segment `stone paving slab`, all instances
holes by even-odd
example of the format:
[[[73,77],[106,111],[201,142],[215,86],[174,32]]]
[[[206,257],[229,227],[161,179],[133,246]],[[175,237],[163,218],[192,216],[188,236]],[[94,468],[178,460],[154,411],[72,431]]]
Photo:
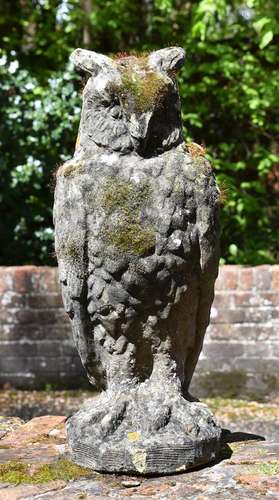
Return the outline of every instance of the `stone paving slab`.
[[[255,440],[256,436],[242,433],[231,433],[227,430],[224,434],[224,446],[218,463],[185,473],[169,476],[148,478],[111,475],[105,475],[85,470],[86,477],[73,478],[69,481],[63,478],[35,484],[20,484],[0,483],[0,500],[70,500],[115,499],[119,500],[129,498],[133,500],[156,499],[182,500],[186,499],[201,500],[240,500],[269,498],[279,499],[279,443]],[[68,450],[65,443],[64,418],[60,416],[36,418],[25,424],[16,420],[14,427],[11,418],[7,420],[7,431],[0,441],[0,471],[4,464],[14,463],[25,464],[31,477],[42,464],[53,464],[62,459],[68,459]],[[4,425],[2,420],[2,429],[4,432]]]

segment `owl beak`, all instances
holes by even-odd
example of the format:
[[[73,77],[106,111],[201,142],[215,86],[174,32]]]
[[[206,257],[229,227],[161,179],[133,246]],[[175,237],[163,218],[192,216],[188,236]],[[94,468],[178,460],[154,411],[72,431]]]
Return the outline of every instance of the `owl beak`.
[[[144,150],[146,140],[147,140],[149,124],[152,114],[151,112],[146,112],[139,116],[134,114],[131,115],[129,127],[132,140],[136,151]]]

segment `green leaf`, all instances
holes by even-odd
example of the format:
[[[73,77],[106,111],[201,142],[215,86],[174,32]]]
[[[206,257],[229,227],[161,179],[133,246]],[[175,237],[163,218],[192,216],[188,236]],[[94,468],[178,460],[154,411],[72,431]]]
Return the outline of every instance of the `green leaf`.
[[[264,17],[255,22],[253,24],[254,29],[259,33],[262,29],[267,24],[271,22],[271,19],[267,17]]]
[[[273,37],[273,31],[269,30],[270,31],[265,32],[262,38],[261,39],[259,46],[261,50],[262,49],[264,48],[272,41]]]
[[[235,244],[231,244],[229,247],[229,251],[231,255],[235,257],[236,256],[238,252],[238,248]]]

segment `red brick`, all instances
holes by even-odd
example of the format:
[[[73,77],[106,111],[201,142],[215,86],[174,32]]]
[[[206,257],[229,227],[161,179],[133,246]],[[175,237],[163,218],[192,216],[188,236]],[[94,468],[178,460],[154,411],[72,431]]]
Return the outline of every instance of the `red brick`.
[[[253,307],[270,306],[275,305],[279,303],[279,294],[268,292],[239,292],[233,295],[233,299],[236,306],[247,307]]]
[[[279,332],[277,327],[273,325],[259,324],[238,324],[225,323],[221,324],[211,324],[208,328],[206,336],[207,341],[210,339],[222,340],[221,339],[228,341],[237,340],[241,340],[245,341],[250,340],[258,340],[262,341],[266,340],[279,339]]]
[[[276,265],[272,266],[272,290],[275,291],[279,292],[279,265]]]
[[[264,359],[260,357],[252,357],[236,358],[233,363],[236,370],[247,371],[259,373],[266,373],[270,374],[272,373],[279,374],[279,358],[268,358]]]
[[[30,266],[21,266],[10,268],[13,276],[14,282],[14,290],[19,293],[25,293],[29,292],[32,288],[32,276],[36,269],[36,266]]]
[[[243,355],[245,350],[245,342],[236,342],[230,343],[223,341],[211,341],[209,342],[205,341],[202,351],[202,355],[215,361],[219,358],[229,359],[234,357]],[[212,369],[216,369],[213,366]]]
[[[0,294],[4,293],[4,292],[13,290],[13,278],[10,272],[10,268],[8,267],[0,267]]]
[[[37,294],[29,295],[28,298],[28,304],[30,308],[35,308],[33,309],[40,308],[62,308],[63,306],[62,298],[60,294],[52,293],[54,294],[49,294],[45,293],[47,294]]]
[[[242,308],[238,307],[235,309],[222,309],[216,310],[217,314],[210,320],[212,324],[233,323],[264,323],[268,321],[272,321],[273,317],[273,307],[266,307],[262,308],[258,307],[244,307]]]
[[[272,319],[277,320],[279,320],[279,308],[272,308]],[[278,327],[279,329],[279,324]]]
[[[39,293],[59,293],[60,291],[59,282],[58,284],[57,268],[53,268],[45,266],[37,267],[36,271],[33,275],[32,279],[33,287],[33,291]]]
[[[238,288],[241,290],[252,290],[253,284],[253,268],[240,268],[239,271],[239,281]]]
[[[233,294],[230,293],[220,292],[217,291],[214,298],[213,305],[216,309],[223,308],[230,308],[234,306],[234,298]]]
[[[271,267],[268,265],[263,265],[261,266],[256,266],[253,271],[254,275],[254,286],[256,291],[261,290],[270,290],[271,288],[271,284],[272,276]]]
[[[0,302],[1,308],[7,308],[5,309],[16,308],[20,308],[25,307],[26,303],[26,298],[24,294],[19,294],[12,291],[8,291],[0,295]]]
[[[15,310],[13,317],[13,321],[11,321],[15,323],[26,324],[36,324],[39,326],[50,324],[56,325],[58,323],[63,324],[68,320],[67,316],[65,312],[62,308],[58,309],[53,308],[51,309],[21,309]]]
[[[221,266],[219,272],[219,276],[216,283],[216,290],[233,290],[237,288],[238,284],[238,274],[239,270],[238,266],[231,266],[227,265],[225,266]]]
[[[7,324],[11,324],[15,322],[14,318],[14,314],[7,308],[2,308],[0,311],[0,325],[2,326]]]
[[[0,343],[3,339],[5,341],[11,340],[26,339],[35,340],[39,335],[40,330],[38,325],[34,325],[12,324],[2,324],[0,332]],[[41,338],[45,338],[46,334],[45,335],[45,331]]]
[[[263,305],[275,305],[273,306],[279,305],[279,293],[265,292],[261,294],[261,295],[264,300],[265,304]]]
[[[27,324],[20,323],[14,324],[1,324],[0,333],[0,343],[3,339],[5,341],[9,340],[26,339],[34,341],[41,339],[46,339],[50,340],[53,339],[62,341],[68,339],[72,337],[71,330],[70,321],[68,320],[61,324],[55,324],[41,325],[37,324],[39,323]]]

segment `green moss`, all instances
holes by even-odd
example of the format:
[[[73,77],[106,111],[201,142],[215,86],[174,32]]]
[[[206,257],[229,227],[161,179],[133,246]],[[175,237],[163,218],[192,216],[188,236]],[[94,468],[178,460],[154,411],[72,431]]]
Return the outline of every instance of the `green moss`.
[[[103,230],[103,237],[107,244],[115,247],[118,251],[132,253],[139,255],[145,254],[149,250],[155,245],[155,229],[149,225],[144,225],[141,219],[141,213],[151,194],[150,186],[146,183],[135,184],[129,181],[117,181],[109,179],[105,184],[100,197],[99,205],[108,216],[116,213],[117,217],[112,219]]]
[[[140,51],[132,50],[128,52],[122,51],[112,55],[113,60],[119,63],[119,62],[123,64],[123,61],[128,61],[129,63],[134,60],[136,64],[141,65],[144,67],[146,67],[148,63],[148,57],[150,53],[150,51]]]
[[[36,470],[34,474],[30,474],[30,466],[21,462],[13,460],[0,465],[0,482],[16,484],[22,483],[33,484],[42,483],[57,480],[62,480],[67,481],[91,475],[92,471],[81,467],[65,459],[61,459],[53,463],[43,465]]]
[[[78,261],[81,255],[81,251],[82,251],[81,247],[80,242],[77,241],[73,239],[73,240],[68,239],[68,240],[62,242],[57,252],[58,256],[64,258],[71,260],[73,262]]]
[[[239,399],[235,399],[219,397],[215,397],[217,398],[209,398],[203,399],[204,402],[209,405],[212,410],[214,412],[227,407],[238,409],[246,408],[249,403],[245,400]]]
[[[82,168],[80,164],[70,164],[72,165],[67,165],[63,170],[63,176],[66,177],[71,177],[82,172]]]
[[[117,227],[110,230],[106,231],[105,235],[108,243],[112,245],[122,252],[127,252],[136,254],[140,255],[145,254],[149,250],[154,247],[155,243],[155,231],[149,227],[145,227],[139,223],[127,223],[122,225],[118,225]]]
[[[137,113],[143,113],[151,109],[160,102],[160,100],[167,90],[168,84],[168,80],[161,74],[152,70],[148,64],[148,58],[146,54],[134,55],[120,55],[116,60],[118,64],[119,68],[122,73],[122,80],[120,85],[115,90],[123,101],[130,100],[131,96],[134,103],[134,111]]]
[[[81,173],[83,169],[80,163],[69,163],[71,164],[66,164],[60,167],[57,171],[57,176],[63,175],[65,177],[72,177],[77,174]]]
[[[150,187],[147,183],[135,184],[129,181],[117,181],[113,179],[108,179],[104,185],[100,199],[100,205],[107,214],[109,214],[116,210],[120,211],[124,214],[130,217],[133,213],[138,212],[148,199],[151,193]]]
[[[260,475],[274,476],[279,474],[279,460],[272,460],[260,463],[254,463],[252,458],[251,461],[244,461],[240,464],[244,466],[247,465],[247,467],[243,467],[243,473],[246,474],[257,475],[262,476]]]
[[[272,475],[271,476],[279,474],[279,460],[274,460],[276,461],[273,461],[256,465],[256,466],[257,467],[253,468],[253,472],[255,472],[255,468],[258,474],[268,475]]]
[[[119,91],[121,98],[125,100],[130,96],[132,96],[134,103],[136,113],[143,113],[149,110],[160,102],[161,97],[167,92],[168,83],[164,76],[150,70],[142,71],[142,67],[147,64],[143,60],[137,60],[137,64],[125,67],[122,73],[122,81],[119,87]]]

